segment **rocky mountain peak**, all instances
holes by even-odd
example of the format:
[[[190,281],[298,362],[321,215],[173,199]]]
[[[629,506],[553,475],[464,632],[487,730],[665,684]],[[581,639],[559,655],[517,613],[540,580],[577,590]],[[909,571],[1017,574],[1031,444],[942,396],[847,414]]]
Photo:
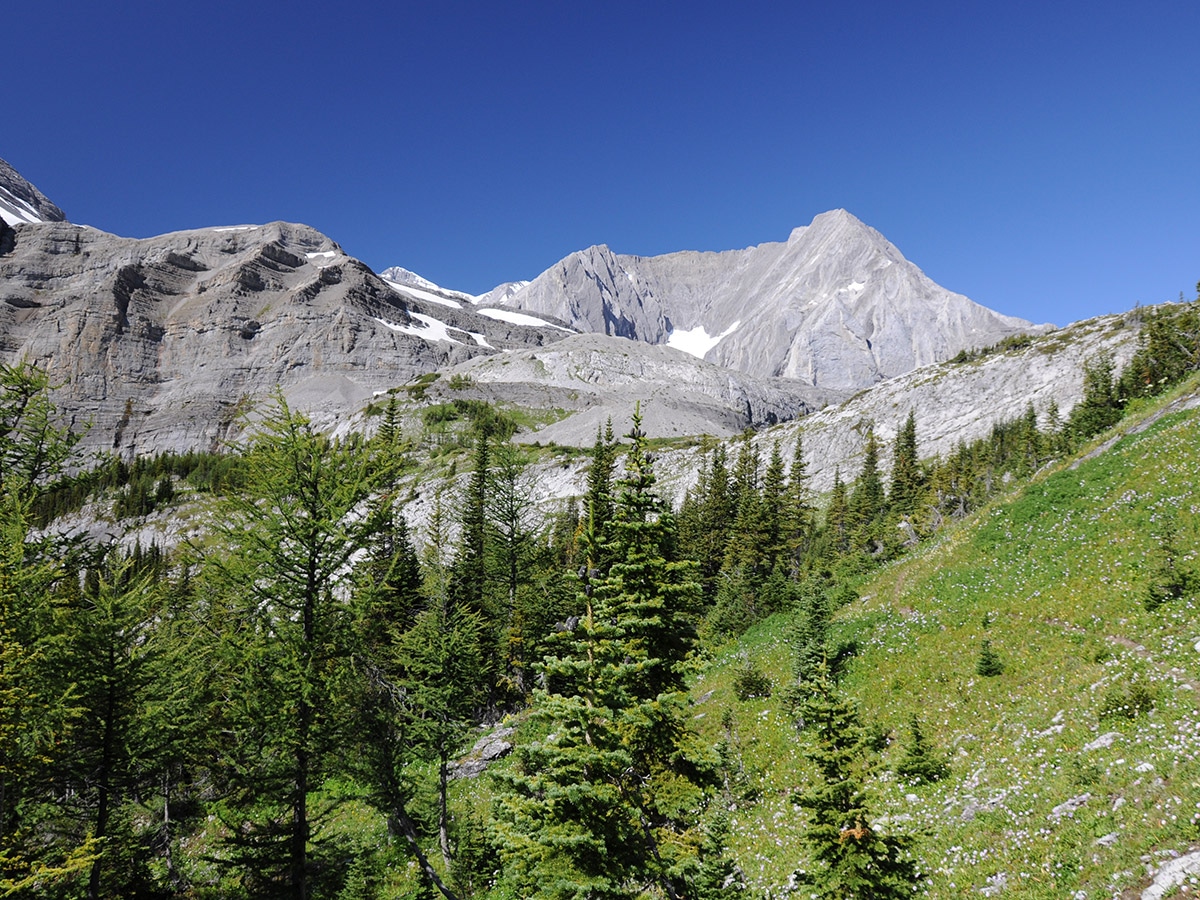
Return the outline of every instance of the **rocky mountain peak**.
[[[0,159],[0,220],[11,226],[16,224],[38,222],[60,222],[66,220],[65,214],[40,191],[23,177],[4,159]]]

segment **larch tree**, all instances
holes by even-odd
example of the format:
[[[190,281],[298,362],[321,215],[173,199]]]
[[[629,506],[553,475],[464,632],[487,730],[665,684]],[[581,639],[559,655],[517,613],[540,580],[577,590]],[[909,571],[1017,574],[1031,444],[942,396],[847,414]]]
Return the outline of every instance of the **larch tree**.
[[[369,501],[392,480],[387,463],[364,449],[326,438],[277,394],[244,452],[246,484],[242,492],[225,498],[216,533],[221,541],[205,560],[204,586],[213,645],[210,652],[214,677],[222,682],[220,701],[213,712],[221,739],[215,763],[230,790],[228,827],[233,859],[256,894],[306,899],[311,895],[313,823],[322,810],[312,807],[313,793],[340,767],[350,716],[344,713],[359,687],[352,668],[354,631],[349,597],[351,564],[380,529],[383,506]]]

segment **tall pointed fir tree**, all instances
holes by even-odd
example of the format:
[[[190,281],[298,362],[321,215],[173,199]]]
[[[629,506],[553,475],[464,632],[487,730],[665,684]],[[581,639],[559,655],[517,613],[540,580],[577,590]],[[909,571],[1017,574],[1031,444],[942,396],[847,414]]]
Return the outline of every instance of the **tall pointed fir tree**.
[[[853,549],[871,553],[877,552],[881,544],[883,521],[887,508],[887,499],[879,468],[879,444],[873,428],[869,428],[864,447],[862,469],[852,488],[848,501],[848,513]]]
[[[277,394],[243,455],[247,482],[242,492],[226,497],[216,533],[221,541],[205,560],[203,592],[213,644],[210,653],[213,675],[222,684],[222,703],[212,711],[221,742],[214,750],[215,766],[227,786],[229,861],[239,868],[242,882],[257,895],[307,899],[313,892],[313,826],[324,809],[313,805],[314,793],[340,768],[359,682],[352,669],[354,638],[348,571],[381,526],[382,505],[368,502],[393,480],[386,461],[355,447],[326,438]]]
[[[813,869],[796,872],[795,879],[804,885],[809,896],[839,900],[898,900],[912,897],[923,880],[911,855],[911,839],[904,835],[884,833],[873,821],[866,799],[866,781],[871,767],[870,752],[855,705],[839,694],[828,672],[821,669],[809,683],[810,689],[799,703],[798,714],[808,739],[803,752],[818,772],[815,780],[795,797],[797,804],[809,812],[804,838],[813,858]]]
[[[689,620],[700,598],[693,565],[672,560],[663,551],[674,543],[674,522],[653,492],[654,476],[636,414],[613,524],[610,572],[594,579],[585,571],[579,583],[585,612],[574,630],[563,635],[558,653],[546,660],[545,688],[536,693],[532,712],[545,737],[518,749],[516,768],[505,777],[496,828],[512,889],[521,896],[546,900],[699,896],[695,888],[720,854],[700,851],[705,833],[696,813],[703,807],[712,761],[704,759],[688,726],[683,690],[686,660],[695,640]]]
[[[925,484],[925,479],[919,462],[915,414],[911,409],[904,423],[897,433],[894,446],[891,479],[886,505],[893,516],[910,521],[918,510]]]

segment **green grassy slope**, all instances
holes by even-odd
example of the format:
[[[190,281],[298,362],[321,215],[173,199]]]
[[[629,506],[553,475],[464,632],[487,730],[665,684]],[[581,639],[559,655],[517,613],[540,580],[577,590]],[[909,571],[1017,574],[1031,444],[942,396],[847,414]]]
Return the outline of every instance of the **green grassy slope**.
[[[1182,568],[1200,574],[1195,549],[1200,533],[1200,410],[1188,407],[1198,388],[1194,382],[1120,426],[1128,432],[1107,450],[1039,476],[860,586],[861,600],[840,611],[835,640],[854,640],[860,648],[842,683],[870,719],[893,733],[873,783],[873,807],[889,827],[915,833],[931,897],[961,897],[983,889],[1012,897],[1120,897],[1147,883],[1147,870],[1200,841],[1200,716],[1200,600],[1193,590],[1152,612],[1142,606],[1160,546],[1156,533],[1173,524]],[[806,779],[801,741],[779,696],[790,669],[789,621],[776,616],[722,652],[697,685],[697,724],[712,740],[727,739],[740,751],[745,773],[732,813],[734,849],[751,883],[771,896],[786,896],[789,874],[803,864],[803,812],[793,804],[793,787]],[[909,715],[917,713],[928,737],[949,756],[951,776],[933,785],[903,785],[889,771],[904,750]],[[747,659],[771,675],[777,689],[773,698],[738,702],[732,677]],[[979,677],[974,666],[986,638],[1006,667],[1000,676]],[[1129,717],[1103,711],[1128,704],[1133,699],[1155,698],[1154,710]]]

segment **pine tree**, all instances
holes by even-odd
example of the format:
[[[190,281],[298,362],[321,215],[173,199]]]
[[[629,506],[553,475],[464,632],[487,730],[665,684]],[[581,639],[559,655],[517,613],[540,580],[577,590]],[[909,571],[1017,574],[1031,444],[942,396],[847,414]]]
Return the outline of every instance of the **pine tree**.
[[[797,880],[812,889],[811,896],[840,900],[886,900],[912,897],[922,879],[910,854],[911,840],[903,835],[885,834],[873,824],[864,789],[870,770],[869,750],[855,704],[838,694],[827,672],[821,672],[811,683],[811,689],[800,704],[799,714],[806,724],[809,740],[803,753],[817,770],[817,780],[796,796],[795,801],[810,813],[803,837],[815,863],[812,871],[797,872]]]

